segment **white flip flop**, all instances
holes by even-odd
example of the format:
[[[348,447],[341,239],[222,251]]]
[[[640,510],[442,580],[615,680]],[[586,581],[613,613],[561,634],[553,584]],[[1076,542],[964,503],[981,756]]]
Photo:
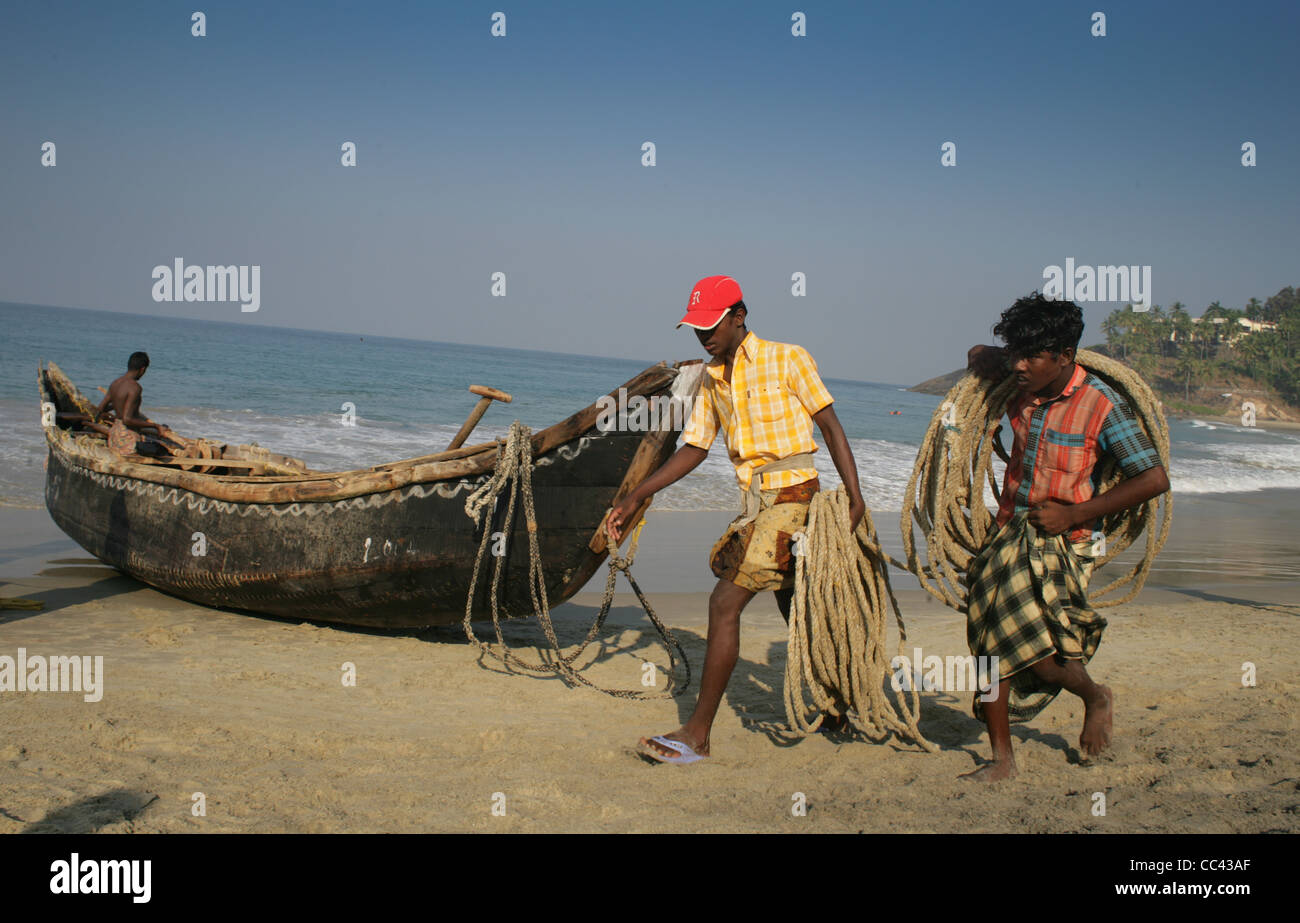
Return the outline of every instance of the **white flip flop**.
[[[683,742],[675,740],[662,736],[656,736],[649,739],[653,742],[675,751],[681,755],[674,757],[666,756],[649,746],[640,746],[637,751],[658,761],[673,764],[690,764],[707,758],[697,753],[688,745]]]

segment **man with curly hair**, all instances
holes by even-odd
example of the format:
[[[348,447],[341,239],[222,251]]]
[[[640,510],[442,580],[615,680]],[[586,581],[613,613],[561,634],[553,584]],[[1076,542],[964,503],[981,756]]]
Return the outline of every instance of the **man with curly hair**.
[[[968,566],[968,644],[976,657],[998,658],[1000,681],[996,699],[974,703],[975,715],[987,723],[994,760],[964,777],[982,781],[1004,780],[1017,774],[1008,725],[1033,718],[1064,688],[1084,700],[1085,714],[1079,745],[1087,759],[1109,747],[1116,701],[1109,687],[1094,683],[1084,666],[1096,652],[1106,621],[1088,605],[1087,588],[1092,568],[1091,536],[1099,517],[1137,506],[1169,489],[1169,481],[1158,454],[1128,404],[1112,388],[1074,360],[1083,328],[1082,311],[1071,301],[1051,301],[1035,291],[1005,310],[993,331],[1007,346],[974,346],[968,353],[968,367],[983,378],[1000,378],[1013,371],[1020,390],[1006,409],[1014,437],[1000,498],[996,531]],[[1101,494],[1098,461],[1104,452],[1115,458],[1125,478]]]

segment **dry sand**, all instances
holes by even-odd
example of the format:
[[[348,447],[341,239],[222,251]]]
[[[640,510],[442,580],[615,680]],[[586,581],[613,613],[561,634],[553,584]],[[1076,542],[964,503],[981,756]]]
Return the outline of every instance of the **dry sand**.
[[[639,577],[658,611],[683,640],[697,677],[680,700],[630,701],[567,688],[555,679],[512,675],[471,648],[456,628],[382,634],[213,611],[165,596],[98,563],[58,532],[43,511],[0,512],[0,595],[42,598],[45,612],[0,612],[0,654],[103,655],[104,698],[90,704],[78,693],[0,693],[0,831],[137,832],[589,831],[978,832],[1124,831],[1257,832],[1300,830],[1296,592],[1292,574],[1224,565],[1216,577],[1145,590],[1135,602],[1106,611],[1111,623],[1091,671],[1117,693],[1116,744],[1110,757],[1090,766],[1077,762],[1081,706],[1066,693],[1030,724],[1013,729],[1021,777],[989,788],[957,780],[988,754],[987,734],[971,716],[966,693],[923,695],[922,729],[942,750],[931,755],[899,739],[795,738],[782,730],[785,630],[770,593],[755,600],[743,618],[741,658],[713,730],[714,759],[688,767],[648,764],[631,751],[638,736],[676,729],[693,704],[703,652],[706,597],[675,578],[683,545],[703,554],[714,517],[654,519],[660,538],[647,529]],[[585,660],[596,683],[636,688],[644,657],[666,669],[665,653],[631,595],[623,595],[600,644]],[[909,576],[894,572],[913,647],[941,656],[966,654],[963,618],[923,595]],[[1168,559],[1196,561],[1207,531],[1232,525],[1209,499],[1176,521]],[[583,634],[600,598],[587,592],[555,612],[568,640]],[[1293,552],[1295,497],[1271,544]],[[540,639],[534,626],[511,626],[515,644]],[[1259,684],[1242,687],[1242,664],[1254,662]],[[356,666],[356,687],[341,683],[343,663]],[[793,816],[796,792],[806,798],[807,816]],[[205,795],[206,817],[192,812],[196,792]],[[1096,792],[1106,795],[1105,816],[1094,815]],[[1261,520],[1248,516],[1244,532],[1258,535]]]

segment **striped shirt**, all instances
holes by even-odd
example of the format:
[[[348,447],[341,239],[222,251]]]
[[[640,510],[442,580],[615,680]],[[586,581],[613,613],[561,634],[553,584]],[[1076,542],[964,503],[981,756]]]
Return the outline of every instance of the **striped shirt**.
[[[1096,466],[1102,452],[1112,455],[1127,478],[1160,464],[1160,458],[1130,407],[1111,387],[1077,363],[1070,380],[1059,396],[1047,400],[1022,391],[1014,397],[1008,407],[1014,438],[1000,499],[997,521],[999,527],[1011,519],[1017,509],[1026,509],[1049,499],[1074,504],[1093,498],[1101,478]],[[1089,539],[1096,522],[1080,524],[1067,534],[1071,543]]]
[[[801,346],[762,340],[749,331],[735,351],[731,383],[725,381],[725,361],[719,356],[705,366],[707,374],[694,403],[692,415],[682,435],[683,443],[708,450],[721,429],[741,488],[748,489],[755,468],[793,454],[817,451],[812,434],[812,416],[834,402],[819,376],[812,356]],[[818,475],[814,468],[795,469],[763,473],[760,489],[782,488],[800,483]]]

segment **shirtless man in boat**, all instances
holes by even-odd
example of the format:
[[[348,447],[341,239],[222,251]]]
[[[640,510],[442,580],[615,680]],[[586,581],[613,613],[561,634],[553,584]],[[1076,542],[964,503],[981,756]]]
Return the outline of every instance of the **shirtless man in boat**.
[[[146,429],[154,430],[159,436],[166,438],[175,436],[168,427],[146,417],[141,413],[142,387],[139,382],[149,367],[149,358],[146,352],[138,351],[129,356],[126,373],[112,382],[94,415],[93,421],[98,424],[107,410],[116,415],[107,434],[110,448],[121,454],[135,454],[154,455],[169,454],[164,446],[152,437],[139,438]]]
[[[734,278],[715,275],[697,282],[680,325],[690,325],[712,359],[677,453],[612,510],[608,521],[617,540],[641,503],[691,471],[705,459],[717,433],[722,432],[746,500],[744,514],[736,519],[713,547],[709,565],[719,580],[710,598],[708,639],[700,691],[694,713],[679,730],[640,741],[639,752],[660,762],[689,763],[708,756],[711,727],[738,656],[740,613],[757,593],[773,589],[781,613],[788,621],[795,580],[793,535],[803,527],[814,494],[820,489],[814,460],[813,423],[820,427],[830,456],[848,492],[850,527],[854,530],[865,514],[852,452],[811,356],[802,347],[760,339],[746,328],[747,308]],[[823,725],[828,731],[845,730],[848,722],[842,713]]]

